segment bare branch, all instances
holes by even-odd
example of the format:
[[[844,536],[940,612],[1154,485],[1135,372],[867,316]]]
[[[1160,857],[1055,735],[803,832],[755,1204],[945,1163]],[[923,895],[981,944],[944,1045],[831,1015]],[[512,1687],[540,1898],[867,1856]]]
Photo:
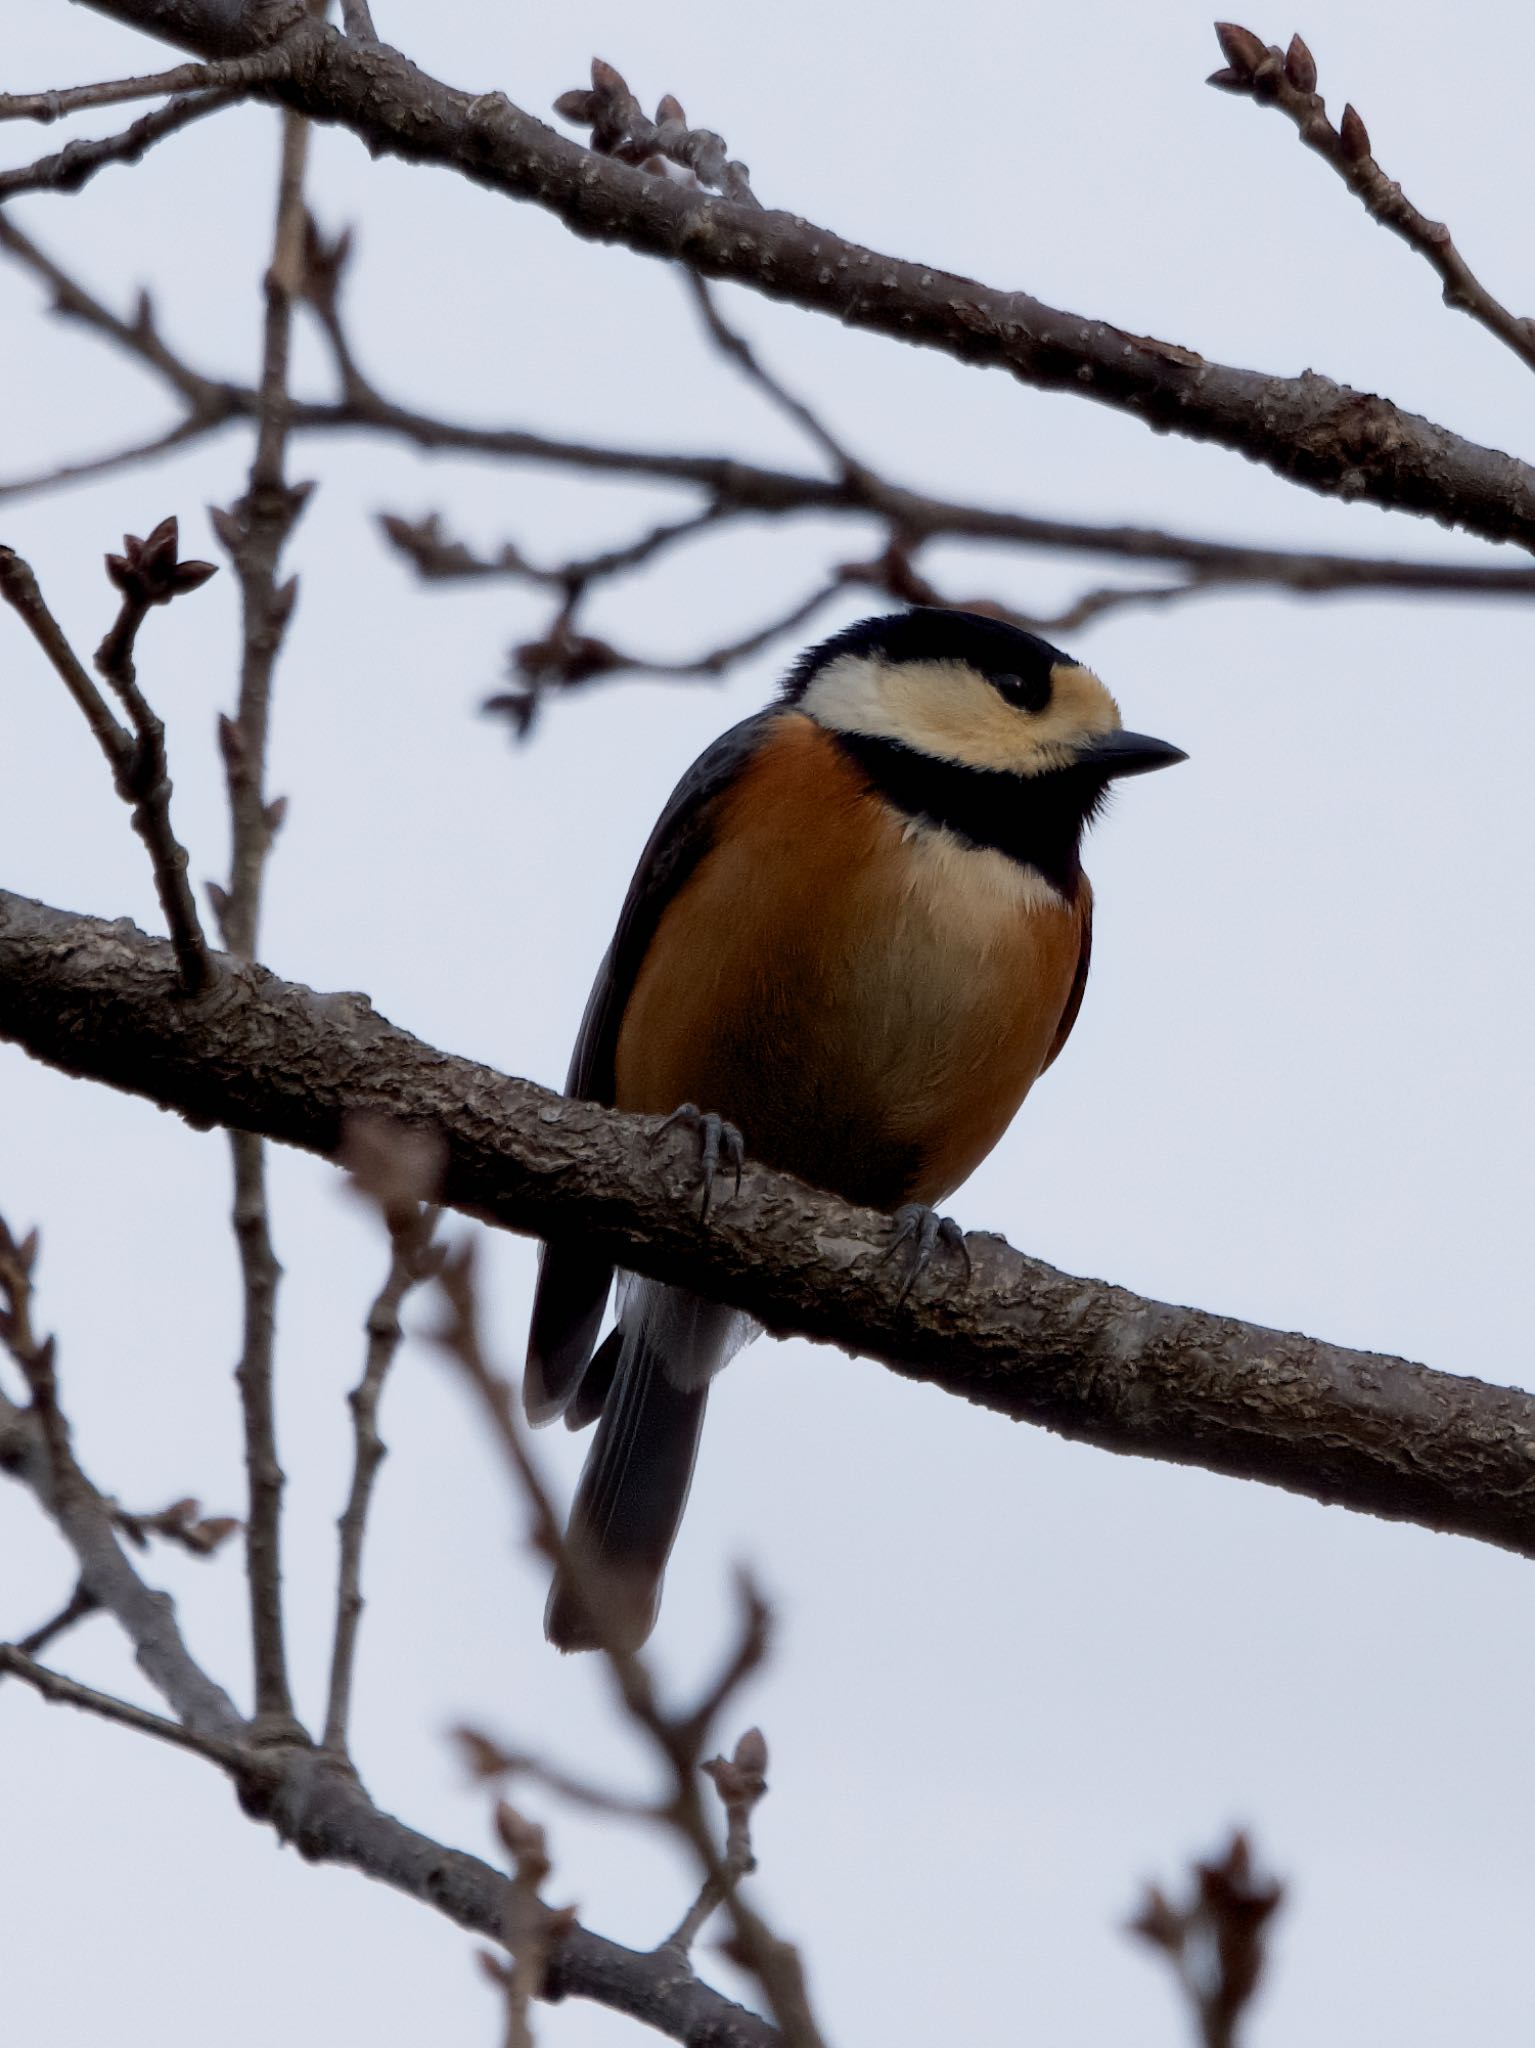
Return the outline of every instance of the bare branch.
[[[0,1645],[0,1669],[22,1677],[43,1695],[203,1756],[228,1771],[250,1816],[269,1825],[309,1861],[352,1868],[426,1905],[467,1931],[500,1941],[505,1932],[506,1877],[476,1857],[446,1847],[375,1807],[352,1774],[337,1769],[335,1760],[303,1745],[254,1746],[199,1734],[48,1670],[13,1646]],[[685,2044],[712,2043],[714,2048],[777,2048],[777,2030],[664,1958],[635,1952],[559,1916],[558,1944],[546,1970],[545,1996],[588,1998]]]
[[[133,823],[150,852],[159,895],[187,991],[195,996],[211,985],[212,973],[208,950],[187,876],[188,857],[172,831],[169,806],[172,792],[163,725],[138,688],[133,652],[138,632],[149,609],[199,588],[216,570],[211,562],[178,560],[178,522],[173,515],[153,528],[145,540],[125,535],[123,556],[107,555],[108,574],[123,596],[118,618],[96,652],[95,666],[117,695],[130,719],[136,742],[118,770],[118,792],[133,804]]]
[[[121,726],[84,668],[47,605],[30,565],[9,548],[0,544],[0,595],[23,621],[76,702],[115,774],[126,761],[132,749],[131,735]]]
[[[746,1308],[771,1329],[839,1343],[998,1412],[1118,1451],[1172,1459],[1535,1555],[1535,1396],[1067,1276],[983,1233],[969,1237],[970,1275],[930,1278],[908,1295],[887,1253],[890,1221],[750,1164],[737,1196],[696,1217],[696,1157],[685,1141],[652,1143],[655,1121],[624,1117],[446,1055],[388,1024],[362,998],[314,993],[231,960],[215,1007],[179,999],[172,948],[118,923],[64,913],[0,890],[0,1036],[57,1068],[133,1092],[204,1123],[223,1123],[333,1158],[346,1118],[365,1111],[438,1132],[446,1148],[443,1204],[517,1231],[556,1238],[574,1232],[627,1268]]]
[[[341,0],[341,11],[345,33],[349,38],[376,43],[378,37],[372,19],[368,0]]]
[[[681,519],[659,523],[630,543],[554,566],[540,566],[529,561],[514,543],[505,542],[492,558],[479,556],[463,542],[445,536],[440,516],[434,513],[414,522],[392,513],[378,514],[380,527],[389,543],[406,558],[424,581],[476,580],[505,577],[569,593],[644,565],[677,544],[714,529],[735,516],[735,508],[710,507]]]
[[[741,1878],[757,1869],[750,1834],[750,1815],[766,1791],[767,1747],[760,1731],[752,1728],[739,1740],[731,1759],[715,1758],[701,1766],[714,1784],[727,1816],[727,1841],[720,1877],[706,1879],[699,1895],[680,1924],[661,1946],[687,1954],[701,1929],[721,1902],[732,1895]]]
[[[550,687],[571,688],[598,676],[626,672],[678,679],[717,678],[738,662],[789,635],[839,594],[845,580],[839,574],[779,615],[744,636],[715,647],[698,656],[673,661],[623,653],[606,642],[572,632],[570,607],[563,607],[544,638],[512,649],[510,667],[519,687],[493,695],[481,706],[485,711],[507,715],[517,736],[526,736],[544,691]]]
[[[448,1313],[437,1341],[460,1368],[501,1445],[513,1483],[530,1508],[532,1545],[555,1565],[565,1585],[584,1606],[591,1635],[604,1656],[625,1713],[649,1739],[672,1778],[672,1796],[665,1816],[695,1854],[710,1904],[727,1903],[733,1923],[737,1959],[756,1974],[786,2043],[793,2048],[822,2048],[821,2036],[811,2013],[797,1951],[776,1936],[736,1890],[738,1873],[718,1854],[696,1784],[709,1723],[699,1715],[671,1716],[660,1706],[648,1665],[615,1624],[603,1589],[582,1554],[567,1544],[550,1496],[526,1443],[512,1387],[490,1364],[483,1349],[471,1246],[445,1264],[439,1282]],[[754,1592],[742,1586],[748,1613],[742,1636],[754,1646],[750,1656],[735,1648],[706,1698],[722,1705],[760,1660],[765,1641],[765,1610]]]
[[[653,1823],[666,1820],[666,1808],[603,1787],[560,1767],[521,1751],[508,1749],[476,1727],[461,1726],[451,1731],[471,1777],[480,1782],[501,1782],[524,1778],[550,1791],[559,1798],[588,1811],[629,1820]]]
[[[432,1238],[436,1212],[422,1211],[413,1204],[392,1228],[390,1269],[366,1319],[367,1343],[363,1375],[349,1397],[354,1427],[354,1471],[349,1497],[338,1523],[340,1537],[336,1615],[323,1748],[341,1758],[347,1755],[349,1715],[358,1628],[364,1603],[361,1587],[361,1558],[373,1484],[386,1451],[376,1424],[383,1385],[401,1341],[400,1309],[409,1290],[436,1268]]]
[[[205,420],[208,427],[238,415],[254,417],[259,401],[251,388],[232,387],[197,372],[163,341],[156,322],[153,302],[148,293],[141,291],[131,319],[122,319],[91,293],[5,215],[0,212],[0,247],[48,287],[53,312],[94,329],[162,379],[184,402],[190,419]]]
[[[59,1611],[12,1646],[16,1650],[34,1657],[83,1619],[101,1611],[101,1604],[83,1583],[77,1583],[66,1604]]]
[[[1198,2031],[1201,2048],[1234,2048],[1265,1966],[1270,1921],[1284,1898],[1281,1885],[1258,1878],[1246,1836],[1237,1832],[1221,1860],[1193,1865],[1194,1886],[1186,1904],[1175,1908],[1156,1885],[1148,1885],[1140,1911],[1126,1929],[1162,1952],[1173,1965],[1181,1992]]]
[[[281,48],[211,64],[192,62],[159,73],[32,93],[0,94],[0,122],[27,118],[46,124],[77,111],[147,98],[224,88],[249,88],[285,75],[291,61]]]
[[[195,1663],[181,1637],[170,1597],[145,1585],[127,1559],[118,1540],[113,1507],[99,1493],[77,1463],[58,1398],[54,1341],[39,1337],[32,1324],[32,1278],[37,1252],[36,1232],[18,1243],[0,1218],[0,1339],[20,1367],[31,1396],[30,1408],[19,1408],[0,1392],[0,1468],[28,1487],[55,1523],[77,1559],[80,1592],[114,1615],[134,1645],[138,1664],[191,1731],[229,1741],[244,1731],[244,1722],[225,1693]]]
[[[1398,236],[1431,265],[1442,281],[1444,304],[1469,316],[1535,369],[1535,320],[1511,314],[1479,281],[1455,245],[1448,225],[1423,215],[1374,159],[1366,126],[1352,105],[1346,105],[1340,124],[1335,128],[1316,89],[1317,69],[1309,48],[1297,34],[1284,53],[1234,24],[1219,24],[1216,29],[1228,64],[1208,82],[1276,109],[1292,122],[1302,143],[1327,161],[1377,223]]]
[[[684,273],[707,332],[717,347],[782,411],[813,440],[830,459],[839,477],[856,480],[865,470],[809,406],[794,396],[775,375],[768,371],[746,340],[724,320],[706,281],[690,269]]]
[[[544,1903],[540,1891],[552,1868],[544,1830],[503,1801],[498,1803],[495,1817],[497,1833],[513,1864],[514,1879],[507,1889],[504,1940],[514,1960],[505,1974],[507,2017],[505,2048],[535,2048],[530,2016],[533,2000],[542,1994],[549,1955],[558,1938],[574,1921],[573,1913],[556,1914]]]
[[[232,510],[214,512],[215,531],[231,556],[241,587],[243,633],[237,717],[219,721],[232,826],[230,876],[212,898],[225,943],[234,956],[249,961],[256,953],[266,864],[285,806],[266,797],[266,770],[273,672],[296,596],[296,580],[277,583],[278,560],[309,491],[286,482],[284,467],[290,408],[288,373],[293,305],[301,290],[306,216],[302,194],[309,124],[292,112],[284,114],[273,252],[266,276],[262,375],[257,404],[257,438],[246,493]],[[281,1583],[281,1514],[284,1477],[277,1450],[273,1387],[276,1299],[280,1270],[271,1238],[263,1141],[250,1131],[231,1133],[235,1226],[242,1278],[243,1338],[236,1374],[242,1406],[249,1491],[246,1547],[257,1716],[273,1728],[295,1727],[284,1640]]]
[[[156,527],[147,544],[126,536],[125,549],[147,551],[144,570],[136,559],[108,556],[129,580],[118,621],[98,652],[96,664],[121,698],[134,726],[132,735],[120,725],[89,678],[47,606],[30,566],[11,550],[0,545],[0,596],[19,614],[79,706],[111,767],[116,791],[130,807],[131,824],[149,854],[157,891],[175,948],[183,987],[189,996],[201,995],[210,985],[213,971],[186,874],[187,854],[176,837],[170,818],[171,786],[162,725],[137,688],[132,658],[133,640],[148,608],[196,588],[213,571],[210,564],[177,561],[175,519]]]
[[[98,171],[112,164],[137,163],[154,144],[194,121],[233,104],[242,95],[238,90],[223,89],[180,97],[138,118],[126,129],[106,138],[73,140],[61,150],[23,167],[0,172],[0,203],[24,193],[43,190],[74,192],[83,187]]]
[[[71,1705],[161,1741],[192,1752],[229,1769],[239,1769],[246,1760],[246,1751],[239,1745],[203,1733],[93,1689],[37,1663],[22,1645],[0,1644],[0,1675],[8,1672],[24,1680],[50,1702]]]
[[[1092,592],[1053,621],[1032,617],[1035,629],[1066,631],[1118,604],[1159,602],[1247,587],[1271,587],[1306,595],[1393,591],[1406,595],[1516,597],[1535,596],[1535,568],[1386,559],[1259,547],[1145,528],[1062,521],[930,497],[864,472],[835,482],[721,457],[620,449],[558,440],[517,429],[475,428],[417,413],[381,397],[356,370],[332,302],[328,314],[316,306],[337,350],[348,395],[341,404],[296,403],[289,412],[291,432],[378,432],[421,447],[562,466],[590,474],[631,476],[698,488],[709,500],[701,512],[657,527],[624,548],[546,568],[528,562],[514,544],[484,558],[444,535],[435,516],[414,523],[382,514],[385,531],[426,577],[518,575],[563,590],[630,568],[743,512],[784,518],[806,514],[879,517],[911,549],[932,538],[968,539],[1186,567],[1187,580],[1152,594]],[[201,373],[163,341],[145,295],[132,321],[121,320],[0,214],[0,245],[49,285],[57,311],[84,322],[165,379],[189,409],[182,423],[146,443],[0,486],[0,498],[78,480],[183,446],[258,411],[257,392]]]

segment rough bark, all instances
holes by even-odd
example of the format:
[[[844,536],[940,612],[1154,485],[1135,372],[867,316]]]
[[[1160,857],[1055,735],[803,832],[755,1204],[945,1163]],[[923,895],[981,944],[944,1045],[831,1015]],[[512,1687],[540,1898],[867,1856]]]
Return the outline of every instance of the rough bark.
[[[0,1034],[55,1067],[139,1094],[202,1125],[247,1129],[330,1158],[351,1115],[366,1112],[435,1128],[447,1148],[443,1196],[449,1205],[513,1230],[552,1237],[576,1229],[638,1270],[740,1303],[774,1329],[840,1344],[993,1410],[1113,1450],[1180,1461],[1535,1555],[1535,1396],[1140,1296],[1059,1272],[986,1235],[968,1239],[971,1271],[945,1252],[905,1299],[903,1262],[886,1258],[889,1220],[752,1165],[737,1196],[696,1215],[694,1145],[681,1130],[656,1143],[652,1125],[567,1099],[432,1048],[387,1022],[358,994],[318,994],[222,956],[214,989],[194,1000],[179,992],[172,948],[123,921],[108,924],[0,892]]]
[[[791,304],[974,364],[1002,368],[1026,384],[1088,397],[1139,418],[1151,427],[1226,446],[1313,490],[1428,516],[1486,537],[1535,546],[1535,467],[1468,441],[1434,423],[1311,371],[1289,378],[1210,362],[1189,348],[1125,330],[951,273],[865,248],[804,219],[719,198],[597,155],[522,111],[499,92],[473,94],[446,86],[385,44],[359,44],[328,28],[301,26],[290,39],[291,76],[262,90],[318,121],[346,126],[372,151],[446,166],[490,188],[549,209],[575,234],[688,265],[704,276],[734,281]],[[88,0],[97,10],[217,58],[256,50],[271,41],[272,1],[240,19],[229,0]],[[207,33],[195,32],[200,10],[207,14]]]

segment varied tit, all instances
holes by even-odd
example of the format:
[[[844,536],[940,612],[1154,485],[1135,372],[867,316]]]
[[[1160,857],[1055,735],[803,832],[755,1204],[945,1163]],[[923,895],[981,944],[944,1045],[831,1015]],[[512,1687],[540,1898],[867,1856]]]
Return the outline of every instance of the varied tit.
[[[683,777],[646,846],[586,1009],[567,1084],[569,1095],[652,1116],[700,1106],[707,1172],[738,1130],[751,1157],[859,1203],[919,1218],[930,1244],[932,1211],[990,1151],[1072,1030],[1088,973],[1093,895],[1080,866],[1080,841],[1112,781],[1186,759],[1175,746],[1123,729],[1117,703],[1093,673],[1039,638],[983,615],[925,607],[853,625],[803,655],[776,703],[725,733]],[[545,1248],[533,1312],[524,1395],[532,1421],[599,1422],[572,1511],[569,1536],[579,1588],[557,1574],[545,1619],[549,1639],[564,1651],[594,1646],[600,1634],[636,1646],[653,1627],[663,1570],[684,1508],[711,1379],[757,1329],[741,1312],[669,1285],[621,1274],[617,1328],[595,1344],[615,1273],[608,1260],[572,1238]]]

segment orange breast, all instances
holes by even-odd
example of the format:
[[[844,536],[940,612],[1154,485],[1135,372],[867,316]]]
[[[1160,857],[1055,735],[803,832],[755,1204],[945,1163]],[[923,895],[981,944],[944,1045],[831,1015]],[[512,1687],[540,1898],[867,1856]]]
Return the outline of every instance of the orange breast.
[[[936,1201],[955,1188],[995,1144],[1047,1060],[1071,990],[1082,945],[1083,913],[1025,868],[899,818],[874,796],[828,734],[807,717],[786,718],[722,802],[717,842],[663,914],[622,1019],[616,1051],[616,1103],[623,1109],[665,1114],[686,1100],[738,1123],[750,1154],[837,1192],[887,1209],[907,1200]]]

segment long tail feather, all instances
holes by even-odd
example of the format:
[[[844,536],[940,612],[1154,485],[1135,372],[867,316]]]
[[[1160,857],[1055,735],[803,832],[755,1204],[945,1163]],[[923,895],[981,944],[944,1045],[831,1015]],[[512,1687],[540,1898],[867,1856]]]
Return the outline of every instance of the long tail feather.
[[[654,1282],[630,1282],[618,1329],[592,1362],[612,1369],[597,1432],[578,1486],[567,1537],[573,1569],[557,1573],[545,1614],[546,1635],[561,1650],[593,1649],[605,1640],[636,1648],[649,1635],[657,1614],[662,1577],[686,1505],[711,1379],[754,1328],[735,1312]],[[593,1393],[600,1393],[604,1372],[597,1371]]]

